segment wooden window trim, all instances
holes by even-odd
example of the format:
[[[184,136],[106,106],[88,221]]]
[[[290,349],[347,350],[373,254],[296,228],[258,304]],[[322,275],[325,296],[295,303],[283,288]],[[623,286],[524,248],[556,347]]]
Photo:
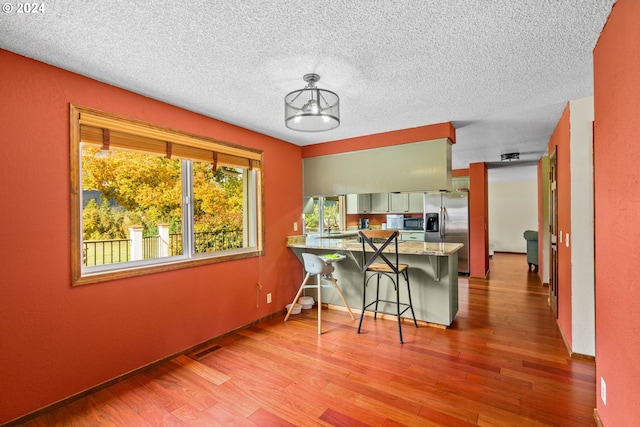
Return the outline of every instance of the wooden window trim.
[[[104,112],[91,108],[70,104],[70,154],[71,258],[72,286],[102,282],[167,271],[264,255],[264,208],[263,151],[244,147],[210,138],[159,126],[139,120]],[[215,164],[258,170],[258,188],[256,188],[256,246],[251,248],[231,250],[222,255],[201,256],[182,260],[160,261],[154,265],[134,266],[124,266],[107,271],[83,274],[82,267],[81,223],[82,215],[81,205],[82,193],[80,176],[81,142],[101,147],[128,150],[201,161],[210,161]]]

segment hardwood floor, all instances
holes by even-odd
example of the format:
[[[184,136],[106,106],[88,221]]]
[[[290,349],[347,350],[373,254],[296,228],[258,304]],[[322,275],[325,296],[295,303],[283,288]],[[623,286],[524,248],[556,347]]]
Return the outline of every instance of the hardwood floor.
[[[285,323],[280,316],[219,340],[211,353],[179,357],[27,422],[24,426],[303,426],[563,426],[595,426],[593,411],[595,404],[595,364],[589,361],[570,360],[547,302],[548,288],[542,287],[535,274],[528,273],[525,255],[496,253],[491,263],[491,277],[487,280],[459,278],[460,310],[451,328],[441,329],[421,325],[417,330],[408,321],[403,328],[405,344],[399,344],[396,321],[365,318],[361,335],[356,334],[357,322],[351,320],[346,312],[331,309],[323,312],[323,335],[317,336],[316,310],[305,310]]]

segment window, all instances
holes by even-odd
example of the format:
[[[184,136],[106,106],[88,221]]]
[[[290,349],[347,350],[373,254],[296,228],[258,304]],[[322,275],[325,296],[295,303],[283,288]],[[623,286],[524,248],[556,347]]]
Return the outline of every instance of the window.
[[[262,152],[82,107],[71,105],[72,259],[73,284],[95,283],[112,279],[260,255],[263,241],[261,184]]]
[[[346,222],[344,206],[344,196],[329,196],[321,197],[308,197],[304,202],[303,215],[304,233],[313,236],[346,229]],[[319,224],[323,224],[322,228]]]

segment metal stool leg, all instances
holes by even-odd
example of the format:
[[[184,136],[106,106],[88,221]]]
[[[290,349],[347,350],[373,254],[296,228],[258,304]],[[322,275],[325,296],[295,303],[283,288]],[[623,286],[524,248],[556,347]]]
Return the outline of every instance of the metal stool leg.
[[[318,335],[322,334],[321,320],[322,300],[322,277],[319,273],[317,276],[318,292],[317,294],[318,298]]]
[[[377,319],[378,306],[379,302],[379,287],[381,274],[379,273],[377,273],[376,293],[375,306],[374,316],[374,320]]]
[[[363,273],[363,301],[361,314],[357,331],[358,335],[361,331],[361,329],[363,318],[365,314],[366,298],[366,294],[367,280],[366,273]]]

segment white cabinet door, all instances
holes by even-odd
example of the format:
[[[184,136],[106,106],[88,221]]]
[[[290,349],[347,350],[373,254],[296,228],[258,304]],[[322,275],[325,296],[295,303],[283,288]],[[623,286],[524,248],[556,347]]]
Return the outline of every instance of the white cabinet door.
[[[424,209],[424,193],[420,192],[413,192],[409,194],[409,213],[423,213]]]
[[[424,240],[424,233],[422,232],[401,232],[400,235],[400,240],[403,241],[410,241],[423,242]]]
[[[452,177],[451,181],[452,185],[451,190],[453,191],[457,191],[460,189],[469,189],[469,179],[468,175],[463,177]]]
[[[371,194],[347,194],[346,197],[346,213],[350,214],[371,213]]]
[[[409,193],[390,193],[389,196],[390,205],[389,210],[392,213],[405,213],[409,212]]]
[[[372,193],[371,196],[371,209],[373,213],[389,213],[389,193]]]

